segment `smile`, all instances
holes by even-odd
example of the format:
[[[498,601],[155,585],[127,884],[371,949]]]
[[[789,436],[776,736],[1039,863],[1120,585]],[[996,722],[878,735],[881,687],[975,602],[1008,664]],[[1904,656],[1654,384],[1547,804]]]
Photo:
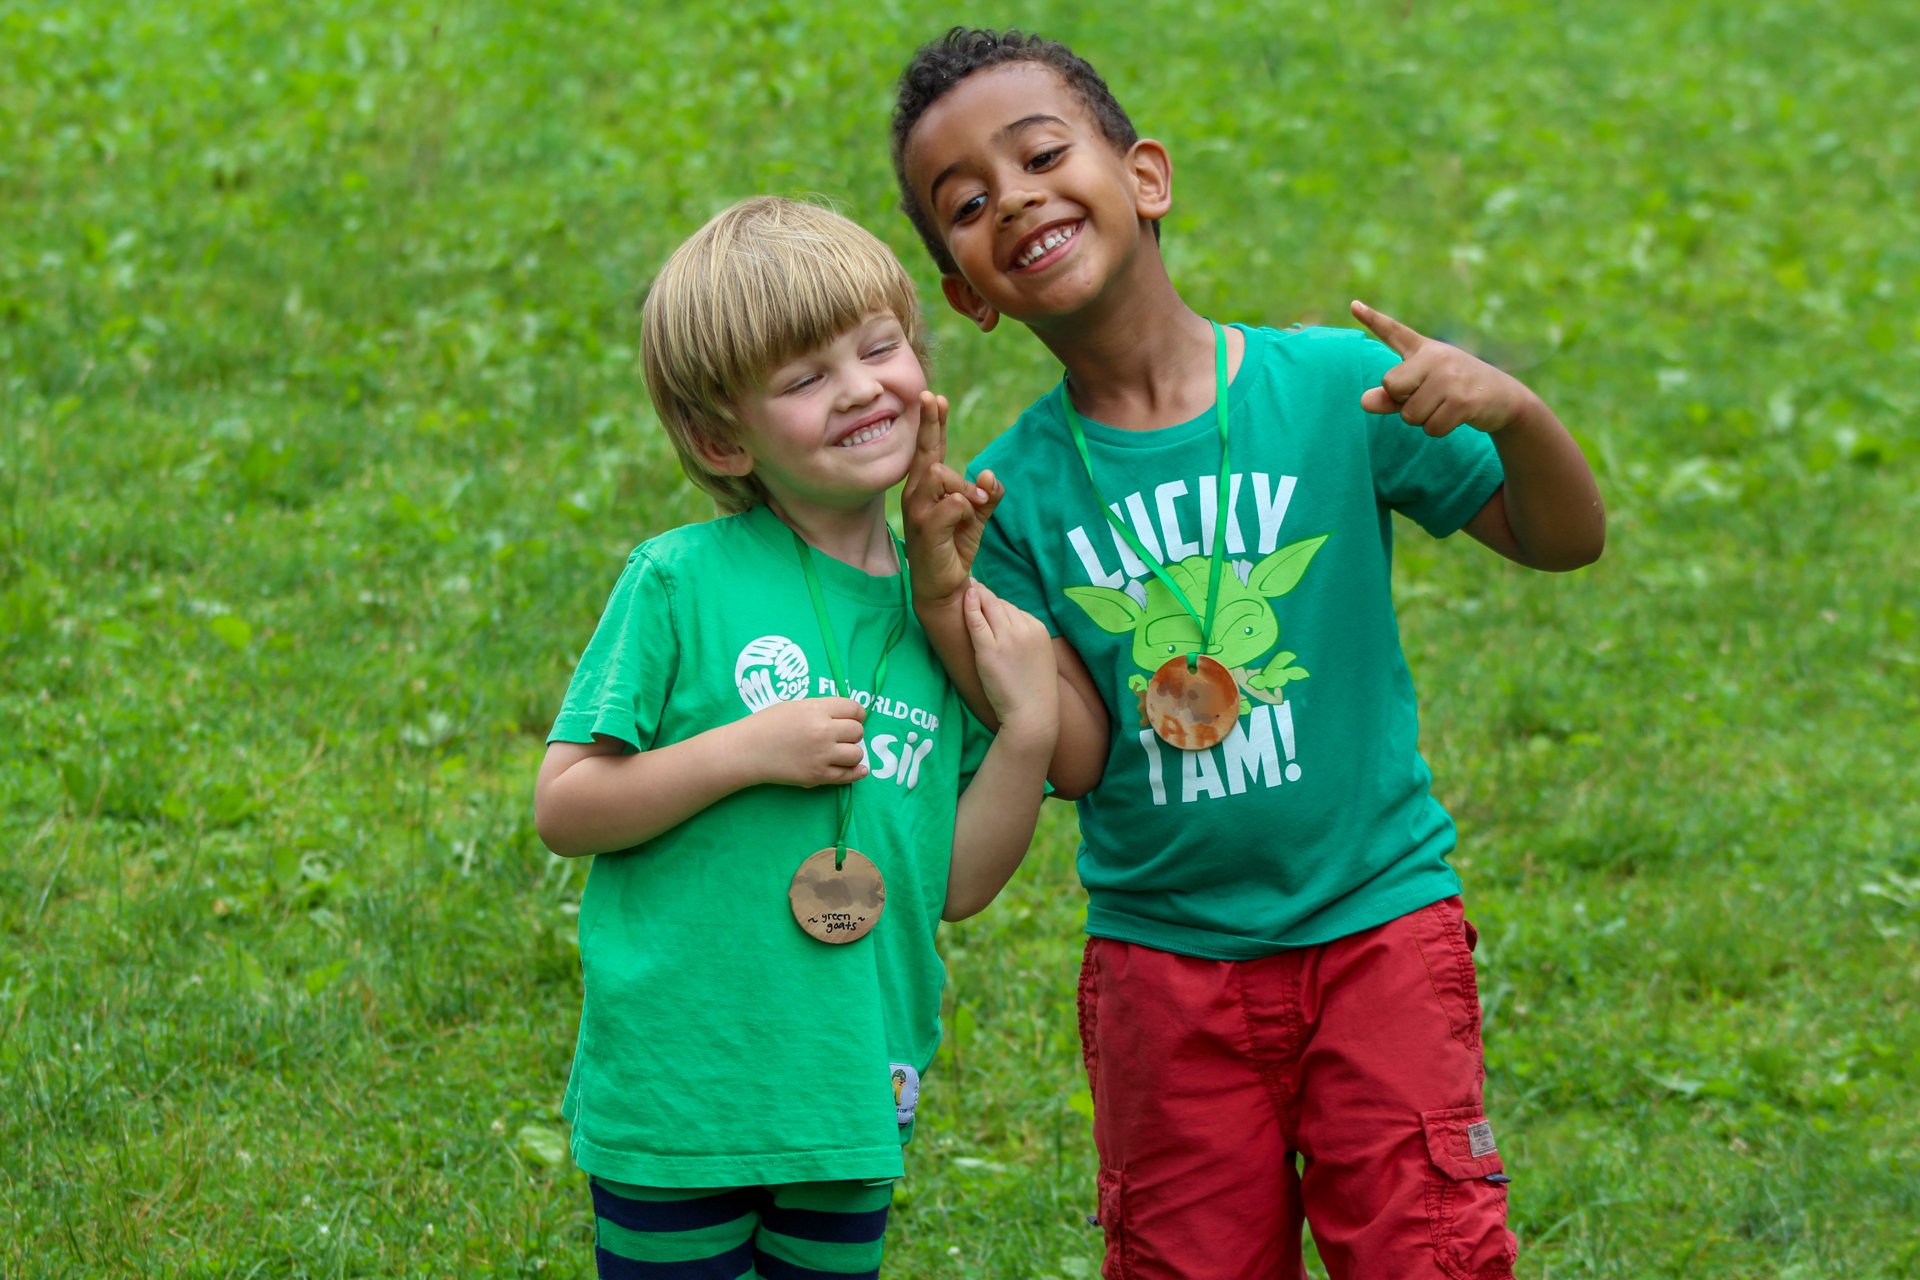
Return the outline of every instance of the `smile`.
[[[1083,224],[1077,222],[1070,225],[1050,229],[1027,244],[1014,255],[1013,269],[1022,269],[1033,265],[1073,239]]]
[[[856,447],[874,442],[890,434],[897,420],[893,417],[887,417],[876,422],[861,426],[836,442],[833,447],[840,448]]]

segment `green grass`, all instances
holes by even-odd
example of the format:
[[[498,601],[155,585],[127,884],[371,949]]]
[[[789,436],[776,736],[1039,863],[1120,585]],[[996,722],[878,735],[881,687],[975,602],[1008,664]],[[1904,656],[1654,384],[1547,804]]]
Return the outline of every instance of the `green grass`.
[[[530,783],[571,662],[628,547],[707,508],[676,474],[633,369],[636,295],[667,250],[723,202],[759,191],[826,192],[897,247],[935,306],[934,275],[894,207],[883,142],[892,75],[952,14],[936,5],[292,5],[150,4],[0,4],[0,724],[0,1276],[589,1275],[587,1197],[555,1146],[579,992],[572,920],[583,869],[548,857],[530,829]],[[1528,574],[1403,526],[1398,597],[1440,796],[1458,816],[1488,1013],[1489,1098],[1510,1164],[1525,1274],[1540,1277],[1904,1277],[1920,1272],[1919,795],[1911,779],[1920,691],[1920,606],[1914,602],[1920,268],[1918,14],[1901,4],[1504,5],[1151,3],[1096,11],[1052,2],[981,13],[1075,42],[1177,162],[1167,248],[1179,285],[1210,314],[1266,323],[1341,316],[1351,295],[1512,362],[1562,411],[1596,463],[1613,520],[1606,559],[1567,579]],[[890,1275],[1087,1278],[1099,1255],[1072,1006],[1081,917],[1070,810],[1059,806],[1004,901],[946,935],[954,1007],[892,1232]],[[974,450],[1054,377],[1039,345],[1017,330],[983,338],[938,314],[939,383],[956,398],[956,451]]]

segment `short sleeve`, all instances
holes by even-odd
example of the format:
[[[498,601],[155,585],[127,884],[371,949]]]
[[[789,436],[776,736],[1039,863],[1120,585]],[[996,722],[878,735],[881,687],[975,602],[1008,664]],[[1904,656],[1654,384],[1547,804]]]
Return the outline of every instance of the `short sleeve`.
[[[1435,538],[1450,536],[1484,506],[1505,476],[1490,436],[1465,425],[1437,439],[1393,414],[1367,414],[1370,458],[1376,496],[1382,503],[1414,520]],[[1354,341],[1363,389],[1378,385],[1382,376],[1401,361],[1396,352],[1377,341],[1360,335]]]
[[[642,549],[635,550],[614,587],[592,637],[575,670],[547,742],[592,743],[598,735],[614,738],[639,751],[651,748],[677,670],[678,656],[671,576]]]

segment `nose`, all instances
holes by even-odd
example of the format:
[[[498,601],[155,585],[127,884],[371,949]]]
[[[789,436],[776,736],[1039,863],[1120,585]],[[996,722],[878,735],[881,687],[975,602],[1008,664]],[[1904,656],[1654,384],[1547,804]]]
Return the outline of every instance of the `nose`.
[[[883,388],[879,379],[870,370],[859,366],[839,382],[836,409],[842,411],[853,409],[872,402],[882,394]]]
[[[1016,188],[1008,191],[999,201],[999,222],[1003,226],[1011,222],[1028,208],[1041,203],[1044,199],[1043,193],[1030,188]]]

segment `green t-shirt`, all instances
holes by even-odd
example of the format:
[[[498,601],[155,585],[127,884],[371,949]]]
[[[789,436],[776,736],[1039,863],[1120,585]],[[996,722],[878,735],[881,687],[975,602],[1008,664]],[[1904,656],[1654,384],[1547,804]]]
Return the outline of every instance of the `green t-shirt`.
[[[585,993],[578,1042],[563,1110],[572,1125],[573,1157],[584,1171],[616,1181],[672,1188],[899,1177],[916,1083],[937,1050],[944,970],[933,941],[944,900],[958,793],[984,749],[984,731],[968,717],[920,629],[909,620],[876,698],[867,686],[902,603],[898,576],[875,577],[817,552],[814,559],[855,696],[869,705],[864,737],[872,773],[859,782],[849,845],[870,857],[885,875],[886,906],[870,934],[844,946],[814,941],[792,919],[787,887],[802,860],[835,840],[836,789],[762,784],[732,794],[641,847],[594,857],[578,918]],[[833,693],[833,678],[790,531],[765,507],[654,537],[633,552],[575,672],[549,741],[588,742],[602,734],[642,751],[676,743],[785,699]]]
[[[1166,745],[1145,725],[1138,690],[1192,623],[1104,520],[1051,392],[976,458],[972,471],[992,468],[1007,487],[975,564],[982,582],[1039,618],[1080,653],[1105,699],[1114,730],[1102,783],[1079,804],[1083,842],[1078,859],[1092,934],[1200,957],[1242,959],[1349,935],[1459,891],[1447,858],[1455,842],[1453,823],[1429,791],[1430,773],[1418,750],[1416,701],[1390,597],[1392,510],[1445,537],[1481,508],[1503,479],[1489,436],[1467,427],[1435,440],[1396,416],[1364,413],[1358,399],[1399,357],[1356,330],[1246,329],[1246,355],[1230,387],[1231,469],[1217,657],[1238,676],[1245,710],[1224,743],[1190,753]],[[1187,423],[1147,432],[1084,424],[1099,491],[1162,566],[1183,565],[1189,597],[1204,614],[1220,454],[1213,408]]]

